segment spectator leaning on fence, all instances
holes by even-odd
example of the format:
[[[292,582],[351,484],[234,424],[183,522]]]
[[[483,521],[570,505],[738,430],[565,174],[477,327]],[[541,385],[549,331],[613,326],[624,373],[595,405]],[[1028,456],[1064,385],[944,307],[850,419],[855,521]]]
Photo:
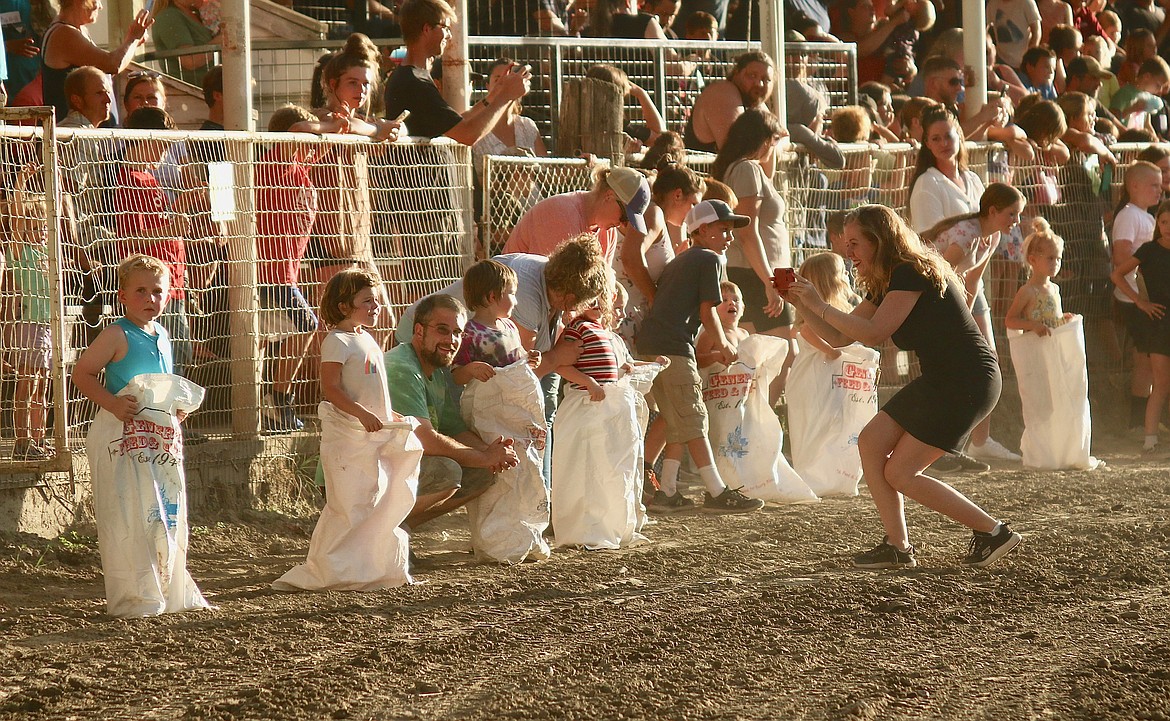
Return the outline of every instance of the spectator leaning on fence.
[[[726,140],[731,125],[745,109],[762,107],[773,93],[775,80],[773,60],[761,51],[750,51],[739,56],[727,79],[710,82],[696,100],[684,132],[684,140],[689,149],[716,153]]]
[[[535,122],[522,114],[522,106],[518,99],[507,103],[509,110],[501,115],[491,130],[476,142],[472,149],[476,171],[482,181],[485,155],[527,155],[543,157],[549,154]],[[509,58],[498,58],[490,67],[488,75],[488,92],[501,83],[516,65],[515,61]]]
[[[407,52],[402,64],[390,75],[385,92],[385,111],[388,118],[396,118],[404,111],[411,112],[405,123],[410,135],[433,138],[444,135],[463,144],[472,146],[491,131],[503,115],[511,111],[512,103],[528,93],[531,75],[527,67],[514,65],[487,95],[463,114],[456,111],[443,99],[430,74],[432,63],[440,56],[451,35],[451,25],[456,19],[454,12],[444,0],[406,0],[400,8],[399,16]]]
[[[84,27],[95,22],[102,5],[99,0],[61,0],[61,8],[56,19],[46,31],[42,40],[41,59],[44,102],[56,108],[57,119],[63,119],[68,113],[68,104],[64,92],[64,80],[70,71],[83,65],[92,65],[111,75],[119,73],[127,67],[153,21],[146,9],[140,10],[130,24],[122,44],[110,51],[104,50],[93,43]]]
[[[640,233],[647,232],[643,216],[651,197],[649,185],[642,174],[630,167],[599,170],[592,190],[570,192],[550,197],[538,203],[523,216],[513,230],[504,248],[505,253],[529,253],[548,256],[565,240],[583,233],[594,234],[608,263],[612,263],[616,250],[619,225],[627,222]]]

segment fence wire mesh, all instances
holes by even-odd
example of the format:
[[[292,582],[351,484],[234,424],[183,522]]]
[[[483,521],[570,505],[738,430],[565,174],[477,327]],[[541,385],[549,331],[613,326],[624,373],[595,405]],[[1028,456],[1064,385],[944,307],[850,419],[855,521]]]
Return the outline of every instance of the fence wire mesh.
[[[208,390],[203,407],[185,422],[190,430],[208,436],[246,438],[296,430],[281,410],[283,393],[293,398],[292,413],[310,422],[320,395],[317,377],[320,335],[316,315],[323,284],[343,268],[371,268],[382,278],[386,308],[374,335],[388,347],[395,319],[407,305],[461,277],[474,251],[470,149],[450,142],[374,144],[342,137],[278,134],[61,130],[55,144],[61,184],[61,299],[35,297],[37,310],[47,302],[63,321],[62,339],[51,351],[68,372],[81,352],[120,311],[116,267],[133,252],[156,256],[169,267],[175,282],[161,323],[170,331],[176,370]],[[35,350],[33,339],[13,332],[12,307],[29,312],[27,276],[8,263],[0,293],[5,310],[4,429],[13,429],[12,414],[21,409],[10,388],[22,378],[6,364]],[[18,185],[6,182],[4,223],[6,255],[45,231],[44,181],[31,178]],[[39,169],[40,135],[32,128],[7,128],[0,137],[0,160],[5,178],[17,178],[25,168]],[[66,397],[52,410],[53,424],[62,419],[71,439],[83,439],[96,408],[65,383]],[[5,460],[11,458],[11,440],[5,439]],[[22,187],[23,203],[10,202]]]

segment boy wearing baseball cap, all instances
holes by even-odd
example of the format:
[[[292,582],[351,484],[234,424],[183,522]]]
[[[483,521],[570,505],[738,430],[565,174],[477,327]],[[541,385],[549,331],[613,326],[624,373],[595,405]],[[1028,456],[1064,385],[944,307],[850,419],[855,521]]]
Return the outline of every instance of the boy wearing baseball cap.
[[[716,468],[708,441],[707,414],[702,398],[702,381],[698,373],[694,345],[701,324],[713,340],[713,350],[728,364],[735,360],[735,353],[724,335],[715,310],[722,301],[721,284],[724,274],[724,254],[733,239],[733,229],[747,226],[749,217],[734,214],[727,204],[718,200],[706,200],[695,206],[686,218],[693,246],[679,255],[665,267],[659,279],[655,299],[639,331],[637,345],[638,355],[646,361],[665,354],[671,362],[654,380],[652,393],[661,413],[655,423],[666,423],[666,441],[660,486],[646,507],[651,513],[670,514],[692,510],[696,504],[677,491],[677,480],[684,449],[689,451],[707,490],[702,511],[712,513],[743,513],[757,510],[764,505],[762,501],[751,499],[725,485]],[[646,462],[651,464],[660,449],[646,448]]]

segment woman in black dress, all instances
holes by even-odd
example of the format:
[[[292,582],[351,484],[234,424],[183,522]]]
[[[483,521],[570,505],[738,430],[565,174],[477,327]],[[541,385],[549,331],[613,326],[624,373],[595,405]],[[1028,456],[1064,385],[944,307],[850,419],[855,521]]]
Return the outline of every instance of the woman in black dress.
[[[916,351],[923,373],[895,395],[860,433],[859,448],[864,475],[887,534],[880,545],[853,558],[858,568],[914,567],[916,563],[904,520],[904,495],[974,530],[966,565],[986,567],[1016,547],[1022,538],[947,484],[923,474],[926,468],[944,453],[961,450],[974,426],[991,412],[1000,394],[1001,381],[996,357],[974,323],[959,280],[943,257],[926,247],[893,210],[876,204],[856,208],[846,219],[844,238],[859,286],[867,297],[851,314],[829,307],[809,282],[799,276],[784,296],[793,302],[815,332],[836,347],[856,340],[875,347],[891,337],[900,349]]]

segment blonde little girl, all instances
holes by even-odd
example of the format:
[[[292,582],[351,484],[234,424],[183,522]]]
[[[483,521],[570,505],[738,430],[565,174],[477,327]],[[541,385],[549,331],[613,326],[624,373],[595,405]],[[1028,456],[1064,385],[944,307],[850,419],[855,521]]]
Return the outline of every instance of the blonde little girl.
[[[800,267],[799,274],[813,285],[829,305],[846,313],[850,313],[862,300],[852,289],[843,258],[835,252],[825,252],[811,256]],[[840,351],[827,343],[807,324],[798,318],[799,336],[812,347],[826,355],[830,360],[834,360],[840,356]]]
[[[1033,221],[1033,232],[1025,239],[1022,250],[1030,274],[1028,280],[1018,291],[1007,313],[1006,326],[1010,329],[1036,333],[1041,336],[1051,335],[1051,330],[1064,324],[1073,315],[1062,311],[1059,287],[1050,280],[1059,272],[1064,246],[1064,240],[1054,233],[1045,219],[1037,217]]]
[[[276,590],[377,590],[411,583],[408,567],[409,535],[400,527],[414,506],[422,445],[412,433],[413,424],[392,410],[382,349],[369,330],[376,327],[381,310],[382,284],[379,277],[367,269],[348,268],[329,278],[323,290],[319,317],[330,330],[321,345],[320,384],[325,401],[318,406],[322,424],[320,451],[327,501],[313,534],[306,561],[272,583]]]

